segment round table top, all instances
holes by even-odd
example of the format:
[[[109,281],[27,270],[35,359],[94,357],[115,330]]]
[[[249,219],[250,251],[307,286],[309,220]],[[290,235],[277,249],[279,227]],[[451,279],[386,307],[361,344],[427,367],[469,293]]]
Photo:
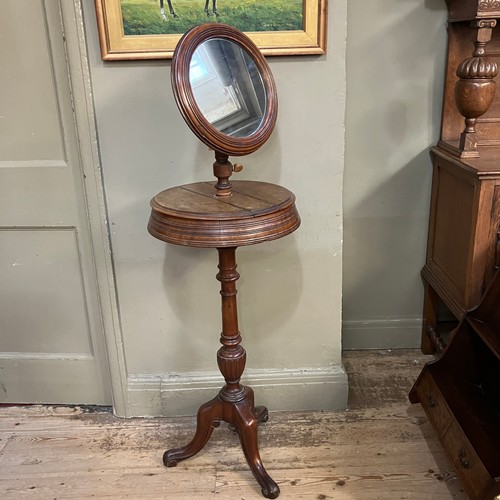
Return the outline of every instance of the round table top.
[[[259,243],[280,238],[292,232],[300,226],[300,220],[295,204],[295,197],[293,193],[279,185],[254,181],[232,181],[232,195],[227,197],[216,197],[215,182],[201,182],[174,187],[160,192],[151,201],[151,215],[147,230],[155,237],[163,241],[180,245],[199,247],[234,247]]]

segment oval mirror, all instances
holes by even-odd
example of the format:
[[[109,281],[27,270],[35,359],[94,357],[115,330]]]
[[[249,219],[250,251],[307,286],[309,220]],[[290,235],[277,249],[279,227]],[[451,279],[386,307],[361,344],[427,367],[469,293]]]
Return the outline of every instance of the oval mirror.
[[[188,125],[200,140],[216,151],[229,155],[239,156],[248,154],[258,149],[270,136],[275,124],[277,113],[277,97],[275,83],[268,65],[258,48],[245,34],[230,26],[219,23],[206,23],[190,30],[180,40],[175,50],[172,62],[172,85],[175,98],[180,111]]]

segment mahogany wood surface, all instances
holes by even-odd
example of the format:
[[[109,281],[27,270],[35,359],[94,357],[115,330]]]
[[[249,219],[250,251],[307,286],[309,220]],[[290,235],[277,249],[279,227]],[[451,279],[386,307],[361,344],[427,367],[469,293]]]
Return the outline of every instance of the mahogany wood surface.
[[[267,408],[255,407],[253,389],[241,385],[240,380],[245,367],[246,353],[242,346],[237,317],[236,285],[239,275],[236,270],[236,247],[271,241],[288,235],[299,227],[300,219],[295,204],[295,195],[283,187],[265,182],[228,180],[233,172],[241,170],[242,166],[229,163],[228,155],[242,156],[255,151],[270,137],[275,125],[278,107],[276,87],[270,68],[256,45],[244,34],[232,27],[221,23],[207,23],[193,28],[183,35],[176,48],[172,63],[171,81],[175,99],[183,118],[197,137],[214,151],[216,160],[212,167],[217,182],[200,182],[171,188],[157,194],[151,201],[151,214],[147,229],[153,236],[165,242],[192,247],[217,248],[219,256],[219,272],[216,277],[221,283],[222,317],[221,347],[217,354],[217,363],[226,383],[217,396],[198,409],[196,434],[186,446],[166,451],[163,458],[165,466],[170,467],[198,453],[208,441],[214,428],[222,421],[227,422],[238,433],[245,457],[266,498],[276,498],[281,491],[266,471],[260,458],[257,437],[257,424],[267,420]],[[247,136],[227,135],[210,123],[197,104],[190,79],[190,68],[194,52],[204,43],[212,39],[226,41],[236,45],[253,60],[264,87],[265,101],[262,119],[254,131]]]
[[[167,242],[185,246],[217,248],[219,257],[219,271],[216,278],[221,282],[222,320],[221,347],[217,354],[217,363],[226,383],[215,398],[200,407],[197,414],[197,427],[194,437],[186,446],[166,451],[163,458],[164,463],[168,468],[198,453],[208,441],[214,428],[222,421],[228,422],[238,434],[243,451],[250,468],[261,487],[262,494],[268,498],[276,498],[280,492],[278,485],[273,481],[262,464],[258,448],[257,423],[267,421],[268,411],[263,407],[255,407],[253,390],[240,384],[245,365],[246,353],[240,344],[241,338],[238,326],[236,281],[240,278],[236,268],[236,247],[264,242],[283,237],[299,227],[300,219],[295,204],[295,196],[285,188],[269,183],[250,181],[235,181],[221,196],[219,186],[221,179],[217,182],[201,182],[170,188],[156,195],[151,202],[152,209],[148,229],[153,236]]]
[[[295,204],[295,196],[288,190],[275,184],[253,181],[233,181],[232,196],[217,197],[213,182],[201,182],[170,188],[156,195],[151,202],[152,211],[148,227],[149,232],[158,239],[179,245],[210,248],[233,247],[255,244],[280,238],[296,230],[301,223]]]
[[[218,426],[221,420],[229,423],[238,434],[247,461],[256,478],[261,486],[263,495],[268,498],[276,498],[279,494],[279,488],[266,471],[260,458],[257,439],[257,423],[267,421],[268,411],[263,407],[255,408],[253,389],[240,385],[240,380],[244,370],[246,358],[246,352],[240,344],[241,336],[238,327],[236,295],[236,282],[240,276],[236,270],[235,248],[220,248],[219,253],[219,272],[216,277],[221,283],[222,312],[223,326],[220,340],[222,345],[217,354],[217,360],[219,368],[224,377],[226,384],[215,398],[201,406],[198,412],[196,433],[191,442],[184,447],[166,451],[163,460],[167,467],[175,466],[178,461],[191,457],[200,451],[209,439],[214,427]]]
[[[220,341],[222,345],[217,354],[217,363],[226,383],[215,398],[200,407],[197,414],[197,425],[195,435],[186,446],[166,451],[163,457],[164,464],[168,467],[174,466],[180,461],[194,456],[205,446],[213,431],[222,421],[228,422],[238,434],[245,457],[249,466],[260,485],[263,496],[273,499],[278,497],[280,491],[278,486],[268,474],[261,460],[258,447],[257,428],[258,423],[268,421],[268,410],[264,407],[255,407],[253,389],[240,385],[240,380],[244,370],[246,358],[246,352],[240,344],[241,340],[238,324],[236,293],[236,282],[240,276],[236,270],[235,248],[218,248],[219,258],[219,272],[216,277],[221,283],[222,317],[222,331]]]

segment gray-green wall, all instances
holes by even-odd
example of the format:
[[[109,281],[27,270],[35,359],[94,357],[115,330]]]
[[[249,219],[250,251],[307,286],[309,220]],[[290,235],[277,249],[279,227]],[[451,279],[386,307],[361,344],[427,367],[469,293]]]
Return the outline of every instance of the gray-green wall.
[[[295,234],[279,241],[238,250],[240,277],[239,285],[240,325],[248,355],[246,378],[256,387],[258,397],[273,409],[342,407],[346,403],[347,382],[341,361],[342,348],[389,348],[419,346],[422,294],[419,272],[424,261],[431,173],[427,149],[438,139],[445,49],[445,3],[441,0],[348,0],[329,1],[328,52],[325,56],[268,58],[278,86],[280,106],[277,128],[268,143],[258,152],[242,160],[246,168],[238,177],[280,183],[296,193],[303,224]],[[192,414],[203,399],[211,396],[222,381],[214,365],[220,324],[215,251],[173,247],[155,240],[146,231],[149,198],[166,187],[210,178],[212,156],[185,126],[175,105],[169,83],[170,61],[138,61],[103,63],[100,58],[93,0],[83,0],[102,166],[108,207],[127,380],[126,392],[131,415]]]
[[[429,146],[437,141],[439,134],[446,38],[446,5],[444,0],[348,0],[346,143],[344,179],[343,348],[390,348],[419,346],[423,290],[419,272],[424,263],[431,178],[431,165],[428,153]]]
[[[219,283],[215,279],[217,258],[215,250],[180,248],[155,240],[146,231],[151,196],[168,187],[211,178],[212,154],[199,142],[184,123],[176,107],[170,86],[170,61],[101,62],[93,0],[84,0],[84,13],[102,165],[108,210],[127,376],[127,396],[132,415],[190,414],[221,385],[215,359],[220,329]],[[303,226],[294,234],[281,240],[238,250],[240,327],[248,354],[246,378],[255,386],[258,398],[273,410],[291,408],[336,408],[346,405],[347,379],[341,364],[342,219],[346,80],[345,67],[347,0],[333,0],[329,4],[328,54],[324,56],[270,58],[269,62],[278,86],[280,105],[277,127],[269,142],[258,152],[241,160],[245,167],[239,178],[279,183],[295,192]]]

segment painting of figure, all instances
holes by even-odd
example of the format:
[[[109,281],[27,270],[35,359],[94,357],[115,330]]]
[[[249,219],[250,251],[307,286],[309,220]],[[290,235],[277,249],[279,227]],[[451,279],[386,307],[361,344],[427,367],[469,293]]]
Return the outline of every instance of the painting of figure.
[[[208,21],[222,22],[233,26],[244,32],[269,32],[299,30],[303,30],[303,0],[120,0],[123,20],[124,35],[159,35],[183,33],[195,25]]]

